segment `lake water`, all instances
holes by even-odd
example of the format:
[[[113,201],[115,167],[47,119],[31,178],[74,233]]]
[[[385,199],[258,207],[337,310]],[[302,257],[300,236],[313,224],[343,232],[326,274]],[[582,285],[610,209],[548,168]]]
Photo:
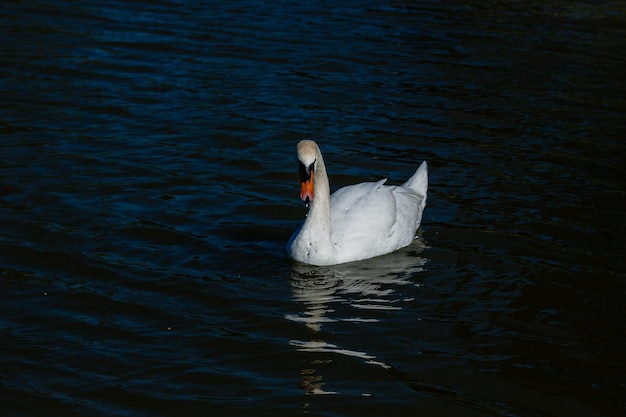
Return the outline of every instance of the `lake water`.
[[[626,412],[625,152],[626,114],[626,5],[617,1],[341,1],[59,1],[7,1],[0,15],[0,336],[0,399],[5,416],[176,416],[213,415],[236,416],[611,416]],[[302,139],[316,139],[322,148],[333,187],[383,178],[396,185],[409,177],[423,159],[431,167],[428,202],[415,244],[390,255],[341,266],[317,268],[292,262],[285,254],[285,242],[307,213],[299,196],[295,144]]]

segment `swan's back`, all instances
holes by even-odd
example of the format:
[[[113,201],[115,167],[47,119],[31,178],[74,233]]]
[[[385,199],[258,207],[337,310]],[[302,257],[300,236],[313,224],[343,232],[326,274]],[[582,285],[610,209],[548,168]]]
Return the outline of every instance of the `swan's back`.
[[[427,166],[425,161],[410,179],[401,186],[384,186],[386,180],[358,184],[341,188],[331,196],[331,222],[332,238],[338,258],[343,262],[347,262],[369,258],[392,252],[411,243],[420,224],[426,201],[427,183]]]

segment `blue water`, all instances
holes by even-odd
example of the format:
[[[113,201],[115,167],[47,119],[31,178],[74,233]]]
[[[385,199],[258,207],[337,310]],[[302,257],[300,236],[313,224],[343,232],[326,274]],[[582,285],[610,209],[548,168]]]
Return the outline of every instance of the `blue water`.
[[[375,1],[313,2],[240,0],[225,2],[135,1],[10,1],[0,13],[0,287],[0,397],[3,415],[113,416],[250,415],[378,416],[382,415],[493,416],[611,416],[626,412],[626,324],[624,141],[626,130],[626,7],[619,2]],[[284,244],[307,213],[300,200],[294,145],[303,138],[319,141],[333,187],[382,178],[395,185],[409,177],[423,159],[431,167],[428,202],[415,244],[393,254],[357,263],[316,269],[287,259]]]

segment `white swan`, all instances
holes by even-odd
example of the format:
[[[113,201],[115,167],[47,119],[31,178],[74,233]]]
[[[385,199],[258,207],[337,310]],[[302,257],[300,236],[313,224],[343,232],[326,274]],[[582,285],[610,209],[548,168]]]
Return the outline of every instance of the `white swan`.
[[[320,149],[314,141],[304,140],[297,144],[297,153],[301,182],[300,198],[311,205],[306,220],[292,235],[287,246],[288,255],[295,260],[312,265],[332,265],[365,259],[389,253],[408,245],[413,241],[425,207],[428,184],[428,171],[426,162],[422,163],[413,176],[401,186],[384,186],[386,179],[375,182],[366,182],[341,188],[330,196],[330,187],[326,169]]]

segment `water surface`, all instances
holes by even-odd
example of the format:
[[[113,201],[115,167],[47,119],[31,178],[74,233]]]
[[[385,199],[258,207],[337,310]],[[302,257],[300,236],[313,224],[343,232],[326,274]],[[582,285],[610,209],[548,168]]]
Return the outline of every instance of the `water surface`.
[[[346,1],[339,4],[284,1],[178,2],[58,2],[9,2],[0,17],[0,123],[0,351],[2,359],[0,394],[5,415],[25,415],[309,415],[594,416],[622,415],[626,407],[626,376],[624,171],[626,8],[614,2],[437,2]],[[322,147],[333,187],[387,177],[392,185],[405,181],[424,159],[431,169],[428,202],[416,242],[395,254],[356,263],[318,269],[292,262],[285,256],[285,242],[307,212],[299,200],[295,145],[301,138],[316,139]]]

